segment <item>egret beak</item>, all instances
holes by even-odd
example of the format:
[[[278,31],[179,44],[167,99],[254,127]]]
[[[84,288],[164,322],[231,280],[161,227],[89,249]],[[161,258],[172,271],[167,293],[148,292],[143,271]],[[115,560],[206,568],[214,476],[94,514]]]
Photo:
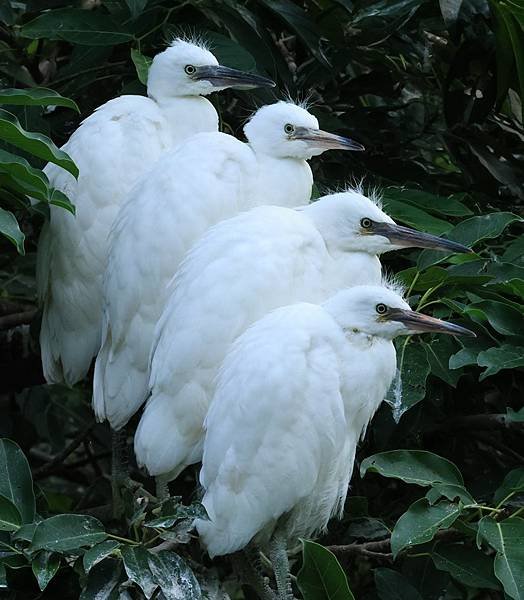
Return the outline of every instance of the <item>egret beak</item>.
[[[192,79],[199,81],[204,80],[209,82],[215,87],[241,89],[251,89],[261,87],[275,87],[276,84],[271,79],[220,65],[209,65],[207,66],[198,66],[192,75]]]
[[[380,222],[373,222],[371,229],[363,231],[368,232],[385,237],[395,246],[404,247],[411,247],[433,249],[458,253],[473,253],[473,250],[459,243],[443,238],[392,223]]]
[[[290,135],[291,139],[303,141],[307,142],[312,148],[324,151],[336,149],[344,150],[361,151],[365,150],[364,146],[356,141],[320,130],[306,127],[296,127],[294,133]]]
[[[475,333],[461,326],[451,323],[420,313],[410,310],[394,308],[390,308],[387,313],[382,316],[382,319],[389,321],[394,321],[403,323],[409,331],[414,333],[429,332],[442,333],[452,335],[463,335],[472,337],[476,337]]]

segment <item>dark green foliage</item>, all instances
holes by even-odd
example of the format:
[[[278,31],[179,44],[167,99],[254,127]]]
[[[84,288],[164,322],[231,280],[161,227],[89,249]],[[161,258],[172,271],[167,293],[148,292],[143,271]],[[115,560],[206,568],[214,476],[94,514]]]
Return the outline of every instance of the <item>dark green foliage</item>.
[[[0,440],[0,585],[7,598],[226,598],[225,593],[240,594],[227,558],[212,562],[201,552],[191,530],[192,518],[207,518],[194,496],[195,470],[187,470],[171,487],[179,495],[158,506],[149,480],[132,464],[133,485],[125,497],[126,519],[115,522],[110,513],[109,438],[107,428],[94,424],[90,406],[90,381],[74,389],[44,385],[39,365],[35,281],[35,252],[39,232],[51,203],[75,212],[67,197],[52,188],[42,168],[49,160],[78,175],[70,158],[59,149],[85,116],[110,98],[123,93],[144,93],[150,59],[177,32],[205,34],[222,63],[270,76],[294,98],[309,97],[322,127],[354,138],[366,145],[366,153],[331,153],[311,162],[316,177],[315,196],[365,177],[364,186],[381,188],[385,209],[399,222],[467,244],[474,254],[447,256],[427,250],[391,253],[383,262],[402,279],[412,307],[460,323],[476,332],[476,339],[424,337],[401,340],[398,349],[400,375],[361,443],[343,522],[333,522],[320,545],[305,541],[301,560],[291,557],[297,588],[304,598],[434,600],[524,598],[524,408],[524,241],[522,224],[524,132],[521,115],[524,92],[524,3],[520,0],[200,0],[196,3],[168,0],[2,0],[0,14],[0,434],[15,441]],[[242,125],[252,109],[283,95],[277,91],[261,90],[251,94],[228,92],[211,98],[221,113],[221,130],[241,136]]]

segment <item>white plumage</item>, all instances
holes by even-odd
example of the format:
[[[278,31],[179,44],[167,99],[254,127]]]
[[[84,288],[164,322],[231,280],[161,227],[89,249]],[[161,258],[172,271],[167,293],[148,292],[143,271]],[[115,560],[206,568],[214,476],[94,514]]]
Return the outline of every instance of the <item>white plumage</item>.
[[[356,190],[324,197],[298,210],[276,207],[259,207],[216,225],[191,249],[170,285],[170,295],[156,329],[151,355],[150,396],[135,436],[135,452],[138,463],[145,466],[150,474],[176,476],[184,467],[201,459],[203,438],[202,426],[214,389],[216,374],[231,344],[249,325],[275,308],[300,301],[321,302],[340,289],[352,285],[381,283],[381,266],[377,255],[404,245],[437,245],[449,243],[399,226],[374,203]]]
[[[239,82],[232,77],[229,83],[223,82],[224,70],[210,52],[196,45],[177,39],[170,47],[155,57],[150,69],[148,83],[148,97],[122,96],[106,103],[85,120],[64,146],[79,168],[80,174],[78,180],[55,164],[49,164],[45,171],[52,185],[67,194],[76,207],[76,217],[59,207],[51,207],[50,220],[42,232],[38,254],[37,277],[38,296],[43,306],[43,314],[40,338],[44,376],[49,383],[64,382],[71,385],[84,377],[99,347],[102,309],[102,276],[105,266],[108,233],[123,199],[136,181],[164,151],[194,133],[218,130],[218,116],[212,104],[202,96]],[[221,74],[222,79],[212,79],[213,69]],[[186,72],[188,65],[196,70],[190,74]],[[201,79],[203,68],[207,79]],[[249,83],[254,76],[246,74]]]
[[[284,530],[286,539],[309,538],[325,528],[330,518],[342,510],[352,470],[356,445],[386,393],[396,371],[396,355],[392,341],[395,336],[417,331],[431,330],[457,334],[466,333],[464,329],[414,312],[394,290],[376,286],[358,286],[340,292],[321,305],[302,303],[280,308],[258,321],[240,336],[227,356],[219,373],[216,392],[207,417],[203,463],[200,480],[205,492],[203,502],[211,520],[197,522],[198,532],[211,557],[241,550],[252,540],[264,545],[277,526]]]
[[[311,193],[312,175],[306,160],[330,148],[354,148],[354,142],[320,131],[315,117],[296,105],[280,102],[259,109],[244,129],[250,144],[243,143],[228,135],[219,133],[197,135],[164,156],[133,190],[119,214],[110,237],[110,249],[104,285],[105,310],[101,349],[96,360],[93,403],[98,420],[107,419],[115,430],[126,423],[146,398],[148,378],[148,361],[154,328],[164,306],[167,284],[176,271],[185,251],[212,225],[243,210],[262,204],[294,206],[308,202]]]

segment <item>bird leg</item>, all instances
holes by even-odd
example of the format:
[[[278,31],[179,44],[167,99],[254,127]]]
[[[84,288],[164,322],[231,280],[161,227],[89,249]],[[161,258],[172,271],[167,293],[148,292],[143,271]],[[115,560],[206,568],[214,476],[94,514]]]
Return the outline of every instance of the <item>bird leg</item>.
[[[282,529],[277,528],[271,541],[270,548],[270,556],[276,581],[278,596],[278,600],[294,600],[291,583],[291,578],[287,550],[287,545],[286,538]]]
[[[257,594],[261,600],[278,600],[270,586],[267,579],[259,571],[255,565],[257,559],[253,560],[253,549],[246,549],[232,555],[232,562],[241,580],[251,587]]]
[[[155,477],[156,495],[157,500],[159,503],[169,498],[169,489],[168,485],[169,481],[168,477],[165,475],[159,475]]]
[[[122,493],[122,488],[126,487],[129,481],[128,453],[127,450],[127,438],[125,428],[118,431],[112,430],[112,485],[113,507],[113,517],[120,518],[124,513],[124,505]]]

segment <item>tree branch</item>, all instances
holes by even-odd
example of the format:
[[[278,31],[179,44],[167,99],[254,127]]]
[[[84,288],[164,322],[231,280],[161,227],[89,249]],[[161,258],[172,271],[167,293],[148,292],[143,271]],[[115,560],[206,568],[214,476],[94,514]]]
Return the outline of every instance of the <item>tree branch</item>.
[[[30,324],[38,310],[34,308],[23,312],[9,314],[4,316],[0,317],[0,330],[7,330],[15,327],[21,325]]]

